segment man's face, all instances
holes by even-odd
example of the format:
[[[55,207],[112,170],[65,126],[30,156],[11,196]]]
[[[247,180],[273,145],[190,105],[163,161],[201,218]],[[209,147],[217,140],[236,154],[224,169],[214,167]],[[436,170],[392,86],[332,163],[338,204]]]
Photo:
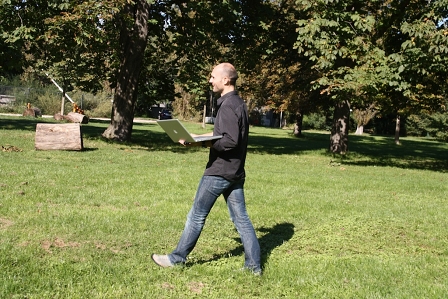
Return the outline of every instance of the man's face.
[[[209,81],[213,88],[213,92],[220,93],[224,90],[224,77],[222,76],[222,72],[219,66],[214,68],[211,74],[211,77]]]

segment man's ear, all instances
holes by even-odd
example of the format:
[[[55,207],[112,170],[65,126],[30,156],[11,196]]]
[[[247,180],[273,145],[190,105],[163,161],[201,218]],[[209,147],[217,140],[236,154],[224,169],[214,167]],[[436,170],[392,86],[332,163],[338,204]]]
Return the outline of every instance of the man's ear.
[[[224,79],[224,85],[230,85],[230,78],[226,77],[222,78]]]

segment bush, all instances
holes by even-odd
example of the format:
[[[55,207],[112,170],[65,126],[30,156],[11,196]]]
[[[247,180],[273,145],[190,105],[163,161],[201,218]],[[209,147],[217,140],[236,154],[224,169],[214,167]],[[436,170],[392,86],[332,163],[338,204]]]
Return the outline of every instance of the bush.
[[[429,116],[429,120],[430,124],[427,130],[428,130],[429,135],[436,138],[437,140],[441,141],[448,142],[448,114],[446,113],[436,113]]]
[[[34,106],[38,107],[41,110],[42,114],[53,115],[57,113],[60,113],[61,109],[61,95],[58,95],[53,92],[47,90],[44,94],[40,95],[37,96],[37,100],[34,102]],[[67,99],[64,106],[64,111],[72,111],[72,106],[71,104]]]
[[[406,129],[407,135],[412,136],[425,136],[427,133],[427,129],[430,123],[430,122],[427,115],[423,114],[419,115],[410,115],[406,120]]]
[[[89,116],[90,117],[111,117],[112,103],[110,100],[109,101],[105,101],[99,102],[97,106],[94,109],[90,110],[85,110],[85,114]]]
[[[326,123],[326,116],[322,114],[318,113],[312,113],[308,115],[304,115],[303,120],[303,129],[327,130],[331,129],[330,128]]]
[[[410,115],[406,120],[406,129],[408,135],[417,136],[428,136],[433,137],[440,141],[448,142],[448,113],[438,113],[440,112],[429,115],[428,114],[414,115]]]
[[[86,93],[81,91],[77,91],[72,93],[71,98],[80,108],[84,110],[84,114],[88,115],[90,117],[111,117],[112,101],[112,96],[109,92],[101,91],[96,94]]]

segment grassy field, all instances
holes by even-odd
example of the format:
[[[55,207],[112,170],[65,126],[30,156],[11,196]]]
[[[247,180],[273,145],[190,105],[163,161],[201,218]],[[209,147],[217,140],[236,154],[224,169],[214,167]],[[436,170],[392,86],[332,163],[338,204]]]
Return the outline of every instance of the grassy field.
[[[35,124],[52,120],[0,116],[0,214],[0,298],[407,298],[448,298],[448,145],[425,139],[401,138],[402,145],[396,147],[392,137],[367,136],[350,136],[349,153],[344,159],[326,153],[329,142],[329,133],[305,131],[305,138],[294,138],[288,130],[251,127],[245,190],[249,214],[254,224],[262,249],[264,276],[256,277],[241,270],[244,261],[243,248],[230,220],[223,200],[218,200],[209,217],[197,246],[185,266],[165,270],[152,264],[151,253],[169,253],[177,243],[207,159],[207,150],[200,148],[185,148],[173,143],[156,124],[134,124],[133,143],[119,144],[100,139],[107,122],[94,121],[82,126],[85,151],[34,151]],[[194,133],[205,132],[198,124],[188,123],[187,127]]]

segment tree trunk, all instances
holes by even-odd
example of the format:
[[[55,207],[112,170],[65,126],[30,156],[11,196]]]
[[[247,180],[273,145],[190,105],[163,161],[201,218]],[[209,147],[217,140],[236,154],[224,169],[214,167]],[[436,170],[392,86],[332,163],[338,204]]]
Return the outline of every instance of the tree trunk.
[[[333,153],[346,154],[348,150],[348,136],[349,128],[350,106],[348,100],[346,100],[337,103],[334,111],[333,122],[330,139],[330,151]]]
[[[296,124],[294,126],[294,130],[293,132],[294,136],[298,137],[302,137],[303,118],[303,116],[301,112],[297,112],[296,117]]]
[[[143,64],[144,52],[146,47],[148,34],[148,23],[150,4],[145,0],[137,0],[134,5],[127,4],[124,9],[124,18],[129,17],[134,21],[130,27],[125,19],[121,26],[120,41],[123,50],[121,62],[118,73],[111,115],[111,122],[109,126],[102,135],[106,138],[119,141],[131,141],[135,104],[137,97],[137,91],[139,75]]]
[[[363,125],[358,125],[356,130],[355,135],[362,135],[363,133],[363,127],[364,129]]]
[[[395,136],[395,140],[394,140],[396,145],[399,145],[400,143],[399,137],[400,135],[400,117],[398,114],[396,119]]]

